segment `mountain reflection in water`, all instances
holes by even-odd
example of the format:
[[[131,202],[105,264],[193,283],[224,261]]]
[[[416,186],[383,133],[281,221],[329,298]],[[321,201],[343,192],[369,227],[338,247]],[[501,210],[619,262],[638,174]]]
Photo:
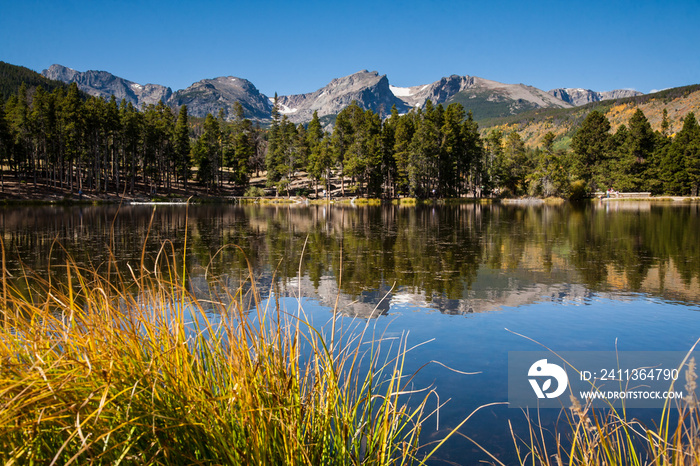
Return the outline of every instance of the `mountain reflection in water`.
[[[643,293],[678,302],[700,303],[700,204],[682,203],[621,202],[570,206],[510,206],[473,203],[454,206],[383,207],[321,206],[250,206],[212,205],[176,206],[152,206],[21,207],[0,209],[0,223],[11,274],[21,275],[21,263],[40,274],[49,273],[49,264],[64,264],[69,255],[77,262],[106,270],[110,249],[121,274],[129,278],[128,266],[139,264],[145,239],[145,266],[151,269],[165,240],[179,255],[184,245],[186,221],[190,284],[201,293],[216,280],[234,288],[248,276],[246,259],[250,261],[264,297],[273,287],[281,294],[314,297],[332,308],[340,295],[338,310],[347,315],[366,317],[387,314],[392,303],[406,303],[450,314],[478,313],[542,301],[583,302],[595,294]],[[60,279],[60,268],[50,271]]]

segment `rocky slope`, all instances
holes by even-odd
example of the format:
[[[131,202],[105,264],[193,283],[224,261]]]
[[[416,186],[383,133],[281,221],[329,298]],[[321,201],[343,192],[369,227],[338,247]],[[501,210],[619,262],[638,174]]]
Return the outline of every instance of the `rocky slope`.
[[[390,113],[392,106],[396,105],[400,113],[407,112],[411,108],[392,92],[386,75],[380,75],[375,71],[364,70],[348,76],[332,80],[329,84],[314,92],[310,93],[278,97],[278,104],[282,114],[286,115],[292,122],[305,122],[311,119],[314,111],[318,112],[319,117],[336,114],[355,100],[361,107],[378,112],[383,117]]]
[[[472,111],[476,119],[490,118],[519,113],[525,110],[547,107],[563,108],[572,107],[569,103],[536,88],[522,84],[506,84],[477,77],[451,75],[430,84],[405,88],[391,87],[394,94],[412,107],[423,107],[428,99],[435,103],[448,104],[454,102],[459,102],[468,110]]]
[[[153,84],[142,85],[116,76],[108,72],[91,70],[84,72],[80,72],[61,65],[55,64],[42,72],[43,77],[68,83],[75,82],[79,89],[91,95],[108,98],[113,94],[118,101],[125,100],[140,108],[147,104],[155,104],[160,101],[168,102],[173,92],[170,88],[161,85]]]
[[[426,100],[430,100],[434,103],[443,103],[459,92],[468,87],[468,76],[463,76],[452,75],[449,77],[444,77],[437,81],[430,84],[408,87],[399,87],[389,86],[394,95],[411,107],[424,107]]]
[[[262,94],[258,90],[252,83],[245,79],[230,76],[202,80],[195,83],[183,90],[176,91],[167,103],[177,108],[186,103],[190,115],[204,117],[210,112],[216,117],[221,109],[223,110],[225,118],[231,120],[234,116],[234,103],[240,102],[244,110],[244,117],[254,120],[265,120],[270,119],[272,106],[268,98]]]
[[[598,102],[604,100],[632,97],[643,94],[637,91],[625,89],[621,89],[610,91],[598,92],[587,89],[573,88],[559,88],[548,91],[548,93],[555,97],[575,106],[579,106],[594,102]]]
[[[592,110],[596,110],[604,114],[611,124],[611,133],[615,132],[622,125],[628,125],[630,119],[637,109],[642,110],[654,130],[660,132],[664,110],[666,110],[669,122],[669,134],[673,135],[681,129],[686,115],[691,112],[700,115],[700,84],[670,89],[651,94],[644,94],[631,97],[623,97],[592,103],[588,105],[560,111],[545,109],[492,121],[487,125],[481,126],[482,134],[487,134],[492,130],[497,129],[505,133],[516,131],[530,148],[541,146],[544,136],[549,132],[555,134],[555,148],[567,148],[570,144],[572,136]]]

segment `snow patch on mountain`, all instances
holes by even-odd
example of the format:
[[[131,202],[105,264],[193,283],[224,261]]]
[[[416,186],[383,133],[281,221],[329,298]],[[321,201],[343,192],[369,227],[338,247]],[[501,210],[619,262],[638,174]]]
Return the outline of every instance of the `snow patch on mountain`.
[[[412,93],[412,88],[406,87],[399,87],[390,85],[389,87],[391,91],[395,96],[400,97],[407,97],[411,95]]]
[[[283,104],[279,104],[279,112],[284,115],[292,114],[298,112],[299,108],[291,108]]]

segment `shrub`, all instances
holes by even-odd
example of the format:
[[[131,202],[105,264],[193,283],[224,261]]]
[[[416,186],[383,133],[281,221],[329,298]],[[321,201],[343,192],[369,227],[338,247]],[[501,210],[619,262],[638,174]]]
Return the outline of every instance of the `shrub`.
[[[263,197],[265,196],[265,192],[263,188],[256,186],[249,186],[246,190],[244,194],[245,197]]]
[[[574,201],[581,200],[585,199],[589,197],[589,193],[586,184],[583,180],[575,180],[570,184],[569,189],[569,199]]]

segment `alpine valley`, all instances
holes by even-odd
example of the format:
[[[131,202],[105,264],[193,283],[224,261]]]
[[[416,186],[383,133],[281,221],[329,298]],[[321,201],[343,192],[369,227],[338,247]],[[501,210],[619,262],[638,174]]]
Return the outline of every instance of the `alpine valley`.
[[[523,84],[506,84],[478,77],[452,75],[428,84],[405,87],[392,86],[386,76],[374,71],[363,70],[348,76],[335,79],[321,89],[303,94],[278,96],[278,110],[295,124],[310,121],[314,112],[329,122],[344,108],[354,101],[364,109],[370,109],[382,116],[388,115],[394,105],[401,114],[415,107],[423,108],[428,100],[435,104],[449,104],[457,101],[473,113],[475,121],[514,115],[530,110],[545,108],[569,108],[606,99],[636,96],[639,92],[628,90],[617,90],[603,93],[584,89],[553,89],[548,92]],[[222,111],[226,119],[234,118],[234,103],[239,102],[244,109],[245,117],[263,122],[270,121],[274,103],[273,98],[264,95],[248,80],[232,76],[201,80],[182,90],[173,91],[168,87],[157,84],[139,84],[103,71],[77,71],[55,63],[41,73],[44,77],[67,83],[75,82],[81,90],[91,95],[105,97],[114,96],[119,100],[124,99],[137,107],[162,101],[175,109],[186,103],[190,116],[205,117],[207,113],[217,114]]]

